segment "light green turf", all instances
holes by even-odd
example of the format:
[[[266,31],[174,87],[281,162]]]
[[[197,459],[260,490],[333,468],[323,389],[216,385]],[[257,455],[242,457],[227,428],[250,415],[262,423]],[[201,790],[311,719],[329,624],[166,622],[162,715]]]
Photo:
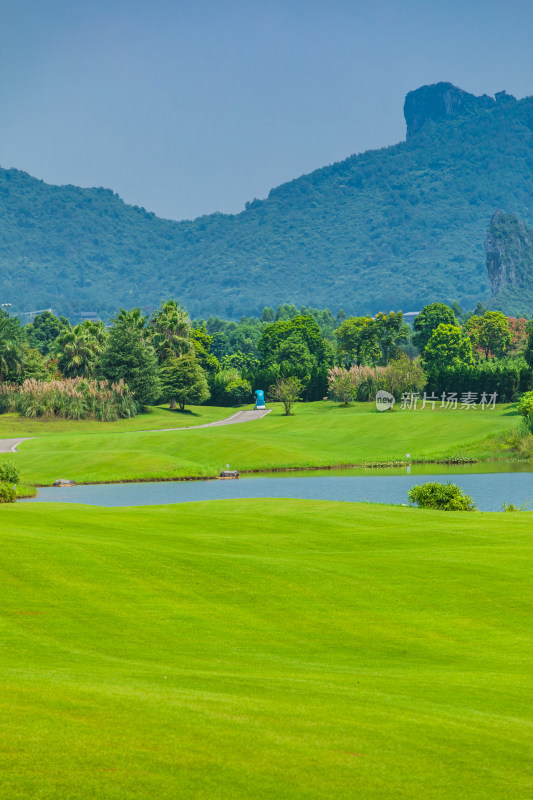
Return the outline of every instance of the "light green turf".
[[[514,406],[499,406],[493,411],[428,410],[378,413],[373,404],[357,404],[347,409],[329,402],[298,404],[295,416],[284,417],[278,405],[267,417],[246,423],[205,429],[158,433],[122,432],[105,429],[106,433],[86,435],[64,435],[31,440],[21,444],[16,458],[26,482],[49,484],[61,476],[78,482],[216,475],[229,463],[231,468],[241,470],[352,464],[389,460],[403,460],[408,452],[412,459],[433,459],[456,453],[480,456],[494,455],[498,445],[497,437],[515,426],[519,419]]]
[[[10,438],[32,436],[45,436],[63,434],[69,435],[150,430],[163,428],[195,426],[221,420],[235,413],[238,409],[234,408],[207,406],[190,406],[183,413],[179,410],[170,410],[168,405],[148,407],[146,412],[130,419],[124,419],[113,422],[101,422],[94,420],[70,420],[50,418],[26,418],[14,413],[0,415],[0,438]]]
[[[10,800],[244,800],[316,800],[350,798],[361,800],[528,800],[533,796],[531,730],[532,515],[428,512],[404,508],[305,501],[249,500],[130,509],[34,504],[0,507],[0,558],[2,671],[0,698],[0,797]]]

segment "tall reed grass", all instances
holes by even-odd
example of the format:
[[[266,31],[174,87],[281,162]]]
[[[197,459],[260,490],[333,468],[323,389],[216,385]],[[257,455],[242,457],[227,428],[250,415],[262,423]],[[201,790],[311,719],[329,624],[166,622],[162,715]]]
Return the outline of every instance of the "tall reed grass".
[[[117,383],[111,383],[105,380],[95,380],[83,378],[74,378],[44,382],[31,379],[25,380],[21,386],[0,384],[0,410],[4,411],[14,410],[26,417],[52,417],[68,419],[93,419],[108,421],[135,416],[139,412],[133,396],[128,386],[121,381]]]

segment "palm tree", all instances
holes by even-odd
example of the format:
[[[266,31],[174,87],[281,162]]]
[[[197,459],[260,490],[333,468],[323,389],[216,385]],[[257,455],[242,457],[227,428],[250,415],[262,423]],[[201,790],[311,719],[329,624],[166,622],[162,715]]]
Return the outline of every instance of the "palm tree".
[[[178,358],[192,351],[192,345],[190,340],[191,322],[187,312],[173,300],[161,303],[161,309],[154,314],[150,322],[150,327],[152,332],[151,341],[158,355],[159,362],[163,363],[169,358]]]
[[[119,309],[119,310],[111,320],[114,325],[124,325],[135,330],[144,330],[148,317],[141,314],[141,308],[135,308],[128,311],[122,308]]]
[[[98,359],[102,351],[107,335],[103,324],[90,321],[85,321],[57,337],[54,344],[58,359],[58,366],[65,377],[77,377],[81,376],[92,377],[95,372]]]
[[[21,372],[24,358],[24,333],[17,318],[10,318],[0,311],[0,383],[5,380],[9,373],[15,373],[17,374]]]

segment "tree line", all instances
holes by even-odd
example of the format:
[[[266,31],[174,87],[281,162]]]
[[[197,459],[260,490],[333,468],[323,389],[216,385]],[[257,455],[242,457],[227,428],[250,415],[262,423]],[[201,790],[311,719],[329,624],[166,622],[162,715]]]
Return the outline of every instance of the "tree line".
[[[465,314],[457,304],[432,303],[424,307],[410,328],[401,311],[357,317],[289,304],[265,308],[259,317],[243,318],[238,322],[212,317],[195,320],[174,300],[167,300],[150,316],[138,309],[119,309],[108,323],[86,321],[72,326],[68,320],[45,311],[24,327],[17,318],[0,314],[0,412],[13,407],[28,415],[93,416],[104,420],[138,413],[146,405],[165,402],[175,409],[209,402],[218,405],[237,405],[253,401],[253,389],[261,388],[283,402],[290,384],[292,399],[319,400],[327,396],[345,403],[355,400],[372,400],[378,388],[386,388],[397,396],[406,391],[476,390],[498,392],[500,400],[509,400],[532,388],[533,346],[533,323],[479,307]]]

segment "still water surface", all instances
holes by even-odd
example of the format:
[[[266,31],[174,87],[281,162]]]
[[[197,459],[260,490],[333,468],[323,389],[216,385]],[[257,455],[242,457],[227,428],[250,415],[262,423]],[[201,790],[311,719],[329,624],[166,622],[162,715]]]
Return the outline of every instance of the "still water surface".
[[[500,511],[504,502],[533,509],[533,474],[531,465],[506,465],[507,471],[502,471],[502,464],[497,464],[498,472],[481,472],[481,468],[490,469],[491,465],[477,465],[446,467],[436,465],[413,466],[410,473],[406,468],[390,470],[351,470],[299,473],[279,473],[274,475],[223,481],[219,480],[88,485],[65,488],[41,488],[37,497],[26,502],[71,502],[110,507],[152,505],[226,499],[257,498],[293,498],[327,500],[350,502],[374,502],[390,504],[408,503],[407,492],[412,486],[429,480],[444,483],[451,479],[471,496],[481,511]]]

